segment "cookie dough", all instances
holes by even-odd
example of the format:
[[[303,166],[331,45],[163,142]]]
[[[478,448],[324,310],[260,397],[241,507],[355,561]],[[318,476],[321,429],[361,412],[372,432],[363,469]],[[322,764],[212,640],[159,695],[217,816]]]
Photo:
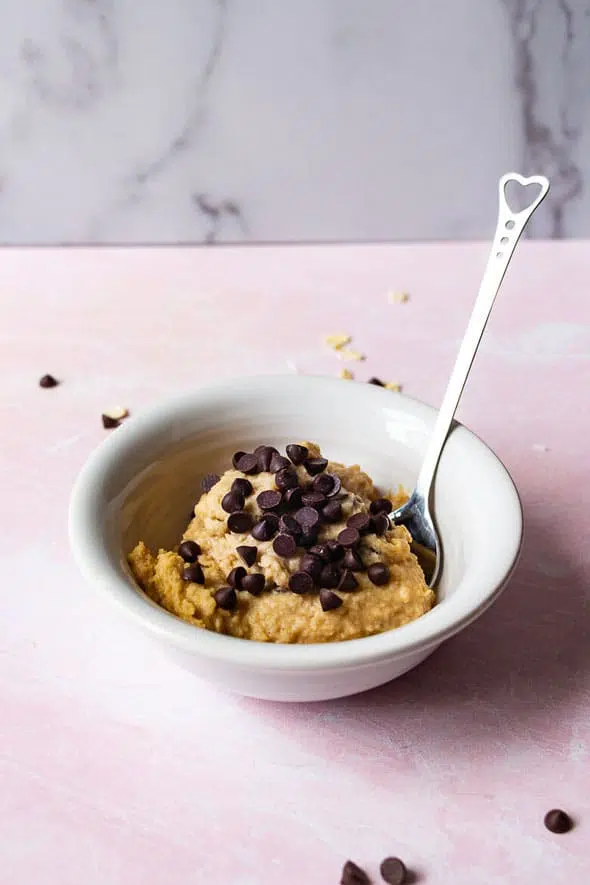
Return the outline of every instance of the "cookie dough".
[[[385,514],[406,500],[401,492],[384,500],[360,467],[325,461],[317,445],[307,442],[287,447],[288,459],[271,447],[261,446],[253,453],[235,453],[234,467],[219,477],[208,475],[204,481],[205,492],[196,505],[178,550],[151,552],[141,540],[127,558],[138,584],[156,603],[194,626],[250,640],[285,643],[311,643],[348,640],[383,632],[415,620],[435,605],[434,592],[427,587],[421,567],[410,549],[410,535],[403,526],[390,528]]]

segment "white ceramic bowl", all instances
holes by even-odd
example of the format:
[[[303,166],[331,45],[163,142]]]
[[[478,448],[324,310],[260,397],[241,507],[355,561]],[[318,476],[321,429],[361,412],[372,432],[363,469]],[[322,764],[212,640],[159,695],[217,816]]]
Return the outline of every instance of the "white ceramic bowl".
[[[478,617],[499,595],[516,564],[522,540],[522,514],[518,494],[506,469],[485,444],[463,426],[456,426],[445,448],[435,484],[435,509],[444,549],[444,565],[436,606],[427,614],[406,626],[372,637],[336,643],[299,645],[268,644],[238,639],[195,628],[158,607],[137,586],[126,563],[126,555],[141,538],[152,548],[175,546],[186,524],[204,473],[224,471],[236,449],[250,450],[264,442],[280,447],[303,438],[317,442],[331,459],[360,464],[380,487],[413,486],[435,416],[435,410],[405,396],[370,385],[325,378],[284,376],[244,379],[180,396],[132,419],[116,431],[92,454],[76,481],[70,504],[70,537],[74,556],[86,580],[96,587],[188,669],[228,689],[259,698],[288,701],[322,700],[356,693],[391,680],[420,663],[444,641]]]

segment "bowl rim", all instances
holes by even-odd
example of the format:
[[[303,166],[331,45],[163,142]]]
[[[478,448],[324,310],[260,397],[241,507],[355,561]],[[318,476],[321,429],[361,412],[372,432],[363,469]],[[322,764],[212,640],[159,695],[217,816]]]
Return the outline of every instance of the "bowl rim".
[[[92,451],[78,474],[71,491],[68,519],[70,544],[74,559],[85,580],[102,591],[147,632],[187,653],[252,669],[282,671],[329,670],[372,665],[380,661],[431,649],[460,631],[486,611],[498,598],[515,570],[523,544],[523,513],[521,499],[506,466],[480,437],[458,421],[451,433],[472,439],[488,453],[512,501],[512,518],[514,522],[514,543],[505,564],[503,576],[475,606],[463,606],[460,613],[454,615],[451,601],[438,603],[428,612],[406,625],[368,637],[325,643],[291,644],[263,642],[242,639],[194,627],[156,604],[125,574],[121,564],[96,538],[94,514],[104,475],[114,466],[123,447],[130,448],[164,424],[170,424],[170,414],[202,408],[210,398],[223,393],[240,395],[240,391],[251,390],[253,383],[269,392],[284,392],[285,383],[293,386],[338,389],[340,394],[358,385],[344,385],[341,380],[322,376],[275,374],[232,379],[175,394],[146,409],[107,438]],[[359,384],[364,396],[388,396],[390,403],[404,404],[410,413],[433,420],[437,410],[415,398],[399,393]]]

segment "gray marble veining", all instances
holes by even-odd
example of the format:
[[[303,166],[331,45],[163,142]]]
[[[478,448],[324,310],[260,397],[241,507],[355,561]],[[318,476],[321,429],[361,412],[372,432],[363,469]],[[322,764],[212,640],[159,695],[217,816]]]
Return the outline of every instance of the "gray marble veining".
[[[423,0],[284,0],[177,0],[145,4],[123,0],[0,0],[0,243],[229,242],[487,238],[495,212],[495,182],[503,171],[542,172],[552,178],[552,192],[531,228],[535,237],[590,236],[590,0],[448,0],[442,5]]]

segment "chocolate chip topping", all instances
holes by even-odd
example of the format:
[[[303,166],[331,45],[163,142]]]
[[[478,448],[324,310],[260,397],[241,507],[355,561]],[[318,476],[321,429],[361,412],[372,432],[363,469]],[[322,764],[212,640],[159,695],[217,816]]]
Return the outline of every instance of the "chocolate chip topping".
[[[338,534],[337,541],[344,547],[352,547],[359,543],[360,539],[360,535],[357,529],[353,528],[347,527]]]
[[[359,572],[364,570],[364,565],[360,555],[358,552],[352,549],[347,549],[344,555],[343,565],[351,571],[355,571]]]
[[[267,514],[258,522],[252,527],[251,532],[252,536],[257,540],[262,541],[268,541],[272,539],[277,532],[278,528],[278,519],[272,514]]]
[[[246,497],[250,496],[253,491],[253,487],[250,481],[244,478],[237,478],[232,482],[231,490],[239,493]]]
[[[327,497],[331,497],[339,493],[341,489],[341,481],[339,477],[333,474],[327,473],[323,473],[316,476],[313,481],[312,484],[314,490],[321,493]]]
[[[260,470],[264,472],[270,472],[271,470],[272,457],[279,454],[275,447],[264,445],[256,448],[254,452],[258,459]]]
[[[304,506],[295,513],[295,518],[303,530],[309,530],[315,528],[319,523],[319,513],[313,508]]]
[[[283,496],[283,501],[286,507],[291,510],[295,510],[302,506],[302,500],[303,490],[298,486],[287,490]]]
[[[286,447],[287,454],[293,464],[298,465],[302,464],[307,458],[309,453],[307,447],[297,444],[291,444]]]
[[[240,534],[246,534],[252,527],[253,521],[250,514],[242,510],[238,510],[230,514],[227,521],[227,525],[230,532]]]
[[[276,554],[284,558],[289,558],[295,555],[297,548],[296,542],[293,536],[289,534],[279,534],[275,539],[273,543],[273,549]]]
[[[289,583],[289,588],[294,592],[298,594],[304,594],[313,592],[314,588],[314,582],[312,577],[307,572],[299,571],[290,576]]]
[[[352,861],[348,860],[344,865],[341,878],[341,885],[370,885],[370,880],[365,871]]]
[[[302,503],[306,506],[310,506],[316,509],[320,509],[327,501],[326,496],[320,492],[314,491],[303,492],[302,499]]]
[[[310,553],[320,558],[322,561],[327,562],[331,559],[331,550],[328,544],[317,544],[311,548]]]
[[[301,571],[305,572],[311,576],[315,581],[319,581],[323,566],[322,561],[319,557],[310,552],[308,552],[302,556],[299,567]]]
[[[315,545],[318,539],[319,526],[316,526],[303,529],[301,534],[298,539],[299,545],[307,549],[308,549]]]
[[[333,539],[326,542],[326,546],[330,549],[330,557],[332,561],[338,561],[343,558],[345,552],[343,547],[335,540]]]
[[[345,591],[347,592],[355,590],[358,588],[358,583],[352,571],[347,569],[342,573],[342,576],[338,585],[338,589],[341,591]]]
[[[201,483],[201,488],[204,493],[208,493],[220,480],[220,475],[213,473],[208,473],[202,478]]]
[[[404,885],[407,879],[407,871],[403,862],[398,857],[388,857],[381,862],[380,869],[381,875],[384,881],[390,885]]]
[[[235,469],[239,469],[238,464],[241,459],[246,453],[240,450],[235,453],[232,457],[232,464]]]
[[[342,507],[339,501],[329,500],[323,508],[322,511],[322,515],[326,522],[334,523],[339,522],[342,518]]]
[[[291,467],[283,467],[275,474],[275,482],[278,489],[285,492],[288,489],[296,487],[298,484],[298,479],[296,471]]]
[[[370,580],[374,585],[379,586],[385,585],[389,581],[390,573],[388,567],[382,563],[375,563],[368,567],[367,573]]]
[[[226,493],[222,499],[221,504],[223,510],[228,513],[234,513],[238,511],[242,511],[244,506],[245,500],[243,494],[235,489]]]
[[[272,490],[268,490],[260,493],[257,497],[256,501],[261,510],[276,510],[280,505],[283,497],[279,491]]]
[[[356,513],[349,517],[347,521],[347,526],[355,529],[360,533],[368,532],[371,527],[372,520],[368,513]]]
[[[242,456],[237,463],[237,469],[246,474],[253,475],[260,472],[260,468],[257,455],[247,453]]]
[[[205,581],[203,570],[198,562],[185,566],[182,576],[184,581],[191,582],[203,585]]]
[[[101,415],[102,424],[104,429],[113,429],[120,426],[120,420],[112,417],[106,414]]]
[[[246,575],[246,569],[241,566],[238,566],[231,570],[227,577],[227,581],[230,586],[236,589],[241,589],[243,580]]]
[[[301,533],[301,527],[294,515],[288,514],[283,514],[279,520],[279,528],[282,533],[297,536]]]
[[[385,387],[385,383],[378,378],[376,377],[370,377],[372,378],[368,379],[368,383],[376,386]]]
[[[392,502],[386,498],[379,498],[371,503],[369,508],[371,514],[375,515],[379,513],[389,514],[393,508]]]
[[[340,581],[341,572],[337,565],[333,563],[324,566],[321,571],[319,581],[320,586],[326,588],[337,588]]]
[[[328,463],[327,459],[319,457],[321,458],[312,458],[305,461],[305,468],[309,475],[314,476],[322,472],[326,469]]]
[[[257,554],[257,547],[251,546],[241,545],[236,548],[236,551],[241,558],[248,567],[250,567],[256,562]]]
[[[265,578],[263,574],[257,573],[252,574],[247,574],[242,580],[242,590],[246,591],[255,596],[259,595],[265,589]]]
[[[553,809],[548,811],[544,818],[544,826],[551,832],[557,834],[563,834],[571,830],[574,824],[572,819],[569,814],[561,809]]]
[[[291,467],[291,463],[288,458],[283,456],[278,453],[274,453],[271,458],[270,467],[270,472],[276,473],[280,470],[287,467]]]
[[[192,540],[185,540],[179,545],[178,552],[179,554],[185,562],[191,563],[196,561],[201,551],[200,546]]]
[[[336,593],[329,589],[322,588],[319,593],[320,603],[323,610],[325,612],[338,608],[342,605],[343,601]]]
[[[372,521],[371,528],[372,532],[381,537],[390,527],[390,522],[389,518],[386,514],[382,512],[372,517]]]
[[[222,609],[230,611],[236,608],[237,602],[237,595],[235,589],[231,587],[222,587],[215,592],[214,596],[217,606]]]
[[[39,387],[46,389],[53,388],[59,385],[59,381],[55,377],[50,374],[46,374],[40,378],[39,383]]]

